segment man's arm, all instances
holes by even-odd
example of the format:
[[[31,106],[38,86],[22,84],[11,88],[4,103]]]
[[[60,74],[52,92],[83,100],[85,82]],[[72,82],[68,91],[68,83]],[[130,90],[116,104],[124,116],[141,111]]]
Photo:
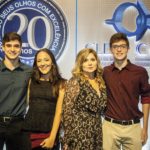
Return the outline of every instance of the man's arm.
[[[142,104],[143,119],[143,130],[142,128],[141,138],[143,145],[145,144],[148,138],[148,122],[149,114],[150,104]]]

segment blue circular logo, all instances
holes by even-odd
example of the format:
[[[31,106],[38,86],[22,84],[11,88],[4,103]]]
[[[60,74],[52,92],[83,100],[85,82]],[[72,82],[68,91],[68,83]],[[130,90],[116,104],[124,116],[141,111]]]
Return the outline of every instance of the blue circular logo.
[[[2,45],[2,38],[5,33],[14,31],[21,35],[23,43],[22,48],[21,61],[27,64],[32,65],[34,58],[35,53],[41,48],[47,48],[51,50],[57,60],[59,59],[66,45],[67,39],[68,28],[66,19],[63,13],[59,7],[52,1],[46,0],[14,0],[16,1],[10,0],[2,0],[0,3],[0,45]],[[3,57],[3,53],[1,48],[0,51],[0,57]]]

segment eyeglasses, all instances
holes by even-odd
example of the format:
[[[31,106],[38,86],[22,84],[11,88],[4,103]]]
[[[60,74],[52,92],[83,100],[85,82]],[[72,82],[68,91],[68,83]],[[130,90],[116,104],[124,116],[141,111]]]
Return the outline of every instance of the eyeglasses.
[[[122,49],[127,49],[129,47],[125,44],[121,44],[123,45],[112,45],[112,47],[113,49],[118,50],[119,48]]]

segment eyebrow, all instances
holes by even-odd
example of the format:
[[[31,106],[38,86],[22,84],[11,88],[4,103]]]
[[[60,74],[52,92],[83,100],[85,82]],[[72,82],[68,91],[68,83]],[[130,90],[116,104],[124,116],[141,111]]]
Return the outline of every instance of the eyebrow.
[[[9,46],[20,46],[20,44],[11,44],[7,43],[4,45]]]

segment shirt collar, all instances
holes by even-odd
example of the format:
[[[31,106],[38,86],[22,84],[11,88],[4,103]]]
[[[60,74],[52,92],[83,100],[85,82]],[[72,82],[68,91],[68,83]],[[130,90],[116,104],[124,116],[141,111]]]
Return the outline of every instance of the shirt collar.
[[[129,59],[128,61],[127,59],[127,64],[123,69],[131,70],[132,68],[132,64]],[[111,69],[112,71],[117,70],[119,69],[113,64],[115,63],[111,64]]]
[[[0,65],[0,69],[1,71],[8,70],[9,70],[4,63],[4,60],[2,60]],[[20,60],[19,63],[18,67],[17,67],[13,70],[24,70],[24,67],[23,62],[22,64]]]

